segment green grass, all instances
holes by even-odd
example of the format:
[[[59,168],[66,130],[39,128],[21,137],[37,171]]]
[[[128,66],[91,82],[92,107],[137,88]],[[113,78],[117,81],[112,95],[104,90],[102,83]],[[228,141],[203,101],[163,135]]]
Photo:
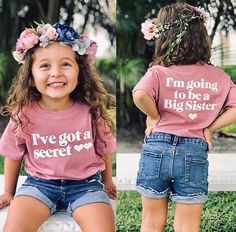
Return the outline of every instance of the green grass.
[[[236,135],[236,124],[233,124],[231,125],[223,128],[219,131],[230,133],[235,133]]]
[[[201,232],[236,232],[236,216],[235,212],[236,200],[236,192],[210,192],[209,195],[209,199],[205,205],[202,217],[201,224]],[[141,214],[141,202],[140,195],[134,191],[126,192],[123,191],[118,193],[117,208],[116,221],[117,219],[117,232],[140,232]],[[170,202],[168,211],[168,215],[167,224],[165,228],[165,232],[173,232],[173,225],[174,207],[174,203]]]

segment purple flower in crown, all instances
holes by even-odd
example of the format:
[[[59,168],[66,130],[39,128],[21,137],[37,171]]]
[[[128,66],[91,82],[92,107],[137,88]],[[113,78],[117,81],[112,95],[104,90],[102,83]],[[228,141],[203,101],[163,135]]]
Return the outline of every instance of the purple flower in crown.
[[[79,39],[77,39],[71,42],[72,47],[73,51],[75,51],[80,55],[87,55],[88,59],[88,60],[93,61],[95,58],[97,50],[97,43],[94,41],[90,39],[85,35],[81,34],[80,36],[79,34]]]
[[[71,27],[69,25],[57,23],[54,27],[55,28],[57,33],[58,33],[58,36],[57,41],[67,43],[71,43],[69,42],[73,41],[79,37],[78,33]]]

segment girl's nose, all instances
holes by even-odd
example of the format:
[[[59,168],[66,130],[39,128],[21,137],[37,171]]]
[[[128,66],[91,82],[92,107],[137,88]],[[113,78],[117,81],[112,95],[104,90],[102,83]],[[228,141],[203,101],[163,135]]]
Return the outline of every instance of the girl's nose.
[[[60,67],[56,66],[52,66],[54,67],[51,67],[50,73],[50,77],[60,77],[62,75],[61,72]]]

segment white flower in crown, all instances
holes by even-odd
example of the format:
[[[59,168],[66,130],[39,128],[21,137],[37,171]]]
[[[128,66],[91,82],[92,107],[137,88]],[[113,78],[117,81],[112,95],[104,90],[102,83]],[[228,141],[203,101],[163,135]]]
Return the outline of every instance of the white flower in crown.
[[[24,53],[21,53],[17,51],[15,51],[12,53],[15,60],[20,64],[20,63],[24,63]]]
[[[78,52],[79,55],[84,55],[86,52],[87,48],[89,48],[90,44],[90,39],[86,38],[82,39],[78,39],[74,40],[71,44],[72,46],[72,50]]]

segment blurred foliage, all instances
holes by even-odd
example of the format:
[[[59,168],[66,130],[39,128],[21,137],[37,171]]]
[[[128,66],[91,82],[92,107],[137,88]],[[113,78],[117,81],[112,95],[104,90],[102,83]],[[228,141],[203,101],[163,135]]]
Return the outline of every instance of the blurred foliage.
[[[138,109],[134,106],[132,98],[132,90],[133,86],[137,83],[140,77],[143,73],[145,64],[143,59],[139,58],[128,59],[126,60],[117,58],[117,64],[116,68],[117,74],[117,97],[118,95],[117,103],[117,107],[119,110],[117,113],[118,120],[118,124],[117,124],[119,128],[124,127],[133,128],[131,127],[136,127],[136,121],[135,119],[138,114],[140,117],[144,117],[138,111]],[[140,121],[143,121],[143,118],[141,118]],[[125,123],[130,122],[127,124]]]
[[[110,93],[115,94],[116,94],[116,59],[114,58],[99,58],[101,59],[96,59],[96,63],[95,63],[97,70],[97,71],[104,81],[104,84],[106,88]]]
[[[236,216],[235,212],[236,198],[236,192],[210,192],[207,203],[205,204],[202,216],[201,225],[201,231],[206,232],[231,232],[236,231]],[[141,197],[137,192],[131,191],[127,192],[122,191],[118,192],[117,209],[116,219],[117,227],[117,232],[140,232],[141,216]],[[170,202],[168,209],[168,215],[167,222],[164,232],[173,232],[174,204],[173,202]]]
[[[6,94],[7,90],[6,92],[7,87],[5,85],[5,81],[4,81],[6,77],[6,69],[8,61],[8,57],[3,53],[0,53],[0,90],[1,96],[6,96],[7,92]],[[0,98],[0,105],[3,104],[1,97]]]

